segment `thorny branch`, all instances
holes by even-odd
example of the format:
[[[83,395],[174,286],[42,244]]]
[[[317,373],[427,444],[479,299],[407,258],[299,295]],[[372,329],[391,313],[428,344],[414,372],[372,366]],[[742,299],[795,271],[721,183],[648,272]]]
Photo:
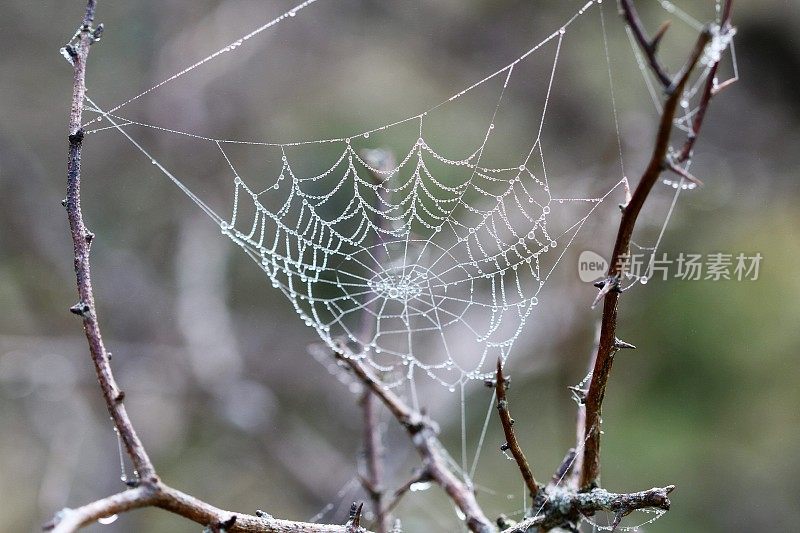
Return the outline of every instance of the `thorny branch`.
[[[587,492],[579,492],[560,490],[556,487],[548,487],[548,506],[543,508],[532,517],[528,518],[517,524],[505,529],[500,533],[524,533],[534,527],[545,530],[566,525],[565,518],[569,518],[573,524],[578,523],[581,516],[590,516],[599,511],[605,511],[615,514],[612,528],[616,528],[625,516],[636,510],[643,509],[657,509],[668,512],[671,504],[668,495],[675,489],[674,485],[661,488],[654,488],[639,492],[623,494],[612,493],[600,488],[595,488]]]
[[[624,206],[607,277],[603,284],[601,291],[604,301],[601,323],[601,333],[589,387],[585,400],[585,412],[582,417],[584,425],[578,441],[579,446],[585,441],[578,470],[580,489],[589,490],[595,486],[600,470],[600,432],[602,404],[615,353],[618,349],[616,334],[618,300],[621,292],[619,285],[624,275],[624,256],[628,253],[631,237],[639,214],[651,190],[664,170],[676,162],[686,162],[690,156],[716,83],[715,78],[719,60],[712,65],[690,135],[677,158],[673,158],[670,152],[670,140],[677,109],[687,82],[712,37],[711,29],[706,27],[699,36],[693,50],[683,68],[674,79],[667,76],[656,55],[657,45],[665,30],[659,31],[654,39],[647,38],[638,14],[630,0],[621,0],[620,4],[623,15],[648,60],[654,74],[661,82],[667,96],[660,119],[654,147],[649,163],[642,175],[630,201]],[[722,11],[719,32],[732,32],[730,24],[732,0],[726,0]]]
[[[116,383],[110,364],[110,357],[102,338],[91,280],[90,246],[94,236],[85,226],[81,205],[81,154],[84,135],[81,126],[86,88],[85,80],[87,60],[91,45],[102,36],[102,25],[93,28],[97,0],[88,0],[84,18],[78,31],[64,50],[73,66],[73,88],[69,122],[69,147],[67,173],[67,196],[63,203],[66,208],[74,250],[74,263],[79,301],[69,310],[81,318],[100,387],[111,418],[137,473],[137,478],[131,481],[129,490],[98,500],[75,509],[63,509],[43,528],[59,533],[71,533],[104,517],[142,507],[159,507],[201,524],[212,532],[243,533],[368,533],[359,525],[360,511],[345,525],[326,525],[280,520],[259,512],[255,516],[224,511],[162,483],[124,407],[124,394]]]
[[[402,425],[409,435],[423,463],[423,467],[429,478],[440,486],[464,515],[466,523],[470,530],[476,533],[489,533],[496,530],[478,504],[472,489],[455,475],[448,466],[446,458],[443,453],[443,448],[437,436],[438,428],[434,422],[421,413],[412,409],[395,393],[383,385],[373,372],[342,344],[335,352],[335,356],[343,365],[351,370],[355,376],[379,398],[397,421]]]
[[[81,153],[84,134],[81,125],[86,87],[85,83],[86,61],[92,44],[102,31],[100,26],[96,29],[92,28],[96,5],[95,0],[89,0],[83,21],[74,39],[65,48],[71,59],[74,74],[72,101],[69,119],[69,143],[67,193],[64,203],[66,208],[74,250],[74,263],[79,301],[69,310],[81,317],[91,356],[108,410],[127,452],[140,479],[157,482],[155,470],[131,423],[123,404],[124,394],[115,381],[110,367],[109,356],[102,338],[93,294],[89,256],[91,243],[94,236],[85,226],[81,205]]]
[[[513,429],[514,421],[511,417],[509,409],[506,391],[509,379],[504,376],[503,372],[502,359],[498,358],[496,374],[496,381],[495,386],[499,416],[507,443],[503,444],[503,450],[509,450],[517,464],[524,482],[530,493],[532,499],[536,499],[539,491],[539,487],[533,475],[531,468],[517,439]]]

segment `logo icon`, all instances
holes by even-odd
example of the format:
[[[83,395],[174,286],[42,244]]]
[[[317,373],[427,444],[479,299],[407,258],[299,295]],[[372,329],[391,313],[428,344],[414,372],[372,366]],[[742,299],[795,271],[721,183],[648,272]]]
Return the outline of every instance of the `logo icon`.
[[[578,274],[582,282],[593,282],[605,277],[608,269],[608,262],[600,255],[587,249],[580,254],[578,262]]]

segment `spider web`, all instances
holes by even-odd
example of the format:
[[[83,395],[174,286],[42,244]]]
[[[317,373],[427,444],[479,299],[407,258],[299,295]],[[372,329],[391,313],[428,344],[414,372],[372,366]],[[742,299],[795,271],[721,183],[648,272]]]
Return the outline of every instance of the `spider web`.
[[[97,116],[83,127],[87,134],[116,130],[147,158],[219,226],[221,234],[237,245],[261,268],[273,286],[289,300],[298,316],[332,349],[347,344],[349,354],[378,369],[389,387],[406,383],[417,408],[415,377],[421,374],[461,394],[461,462],[449,458],[452,470],[467,481],[474,479],[495,399],[490,400],[470,466],[468,461],[464,385],[491,376],[497,358],[508,359],[513,346],[538,309],[540,294],[584,225],[606,200],[625,201],[629,191],[624,165],[602,0],[589,0],[560,26],[506,65],[420,113],[344,137],[285,142],[223,138],[147,123],[123,114],[122,109],[238,47],[317,2],[308,0],[135,96],[107,110],[86,97]],[[599,12],[621,172],[611,185],[588,195],[562,196],[547,174],[547,152],[542,142],[562,48],[576,21],[592,10]],[[225,161],[233,197],[227,211],[216,211],[136,138],[136,129],[187,139]],[[498,161],[492,144],[500,141],[505,98],[521,70],[537,56],[546,58],[538,74],[547,80],[533,139],[515,158]],[[458,115],[457,105],[474,105],[474,98],[491,101],[486,122],[472,133],[470,147],[457,155],[436,137],[437,117],[448,112]],[[651,253],[645,276],[628,278],[633,283],[647,284],[655,255],[681,192],[694,186],[681,179],[663,182],[676,190],[654,244],[638,247]],[[690,131],[704,72],[686,90],[677,127]],[[276,168],[252,170],[239,162],[240,149],[257,149],[279,162]],[[634,57],[657,112],[660,108],[659,94],[629,31]],[[701,24],[669,1],[657,0],[662,8],[696,30]],[[320,151],[330,160],[322,169],[311,169],[306,161],[319,158]],[[729,45],[715,40],[707,51],[710,60]],[[335,506],[330,503],[315,519],[321,518]],[[526,515],[524,488],[520,515]],[[733,77],[738,76],[732,45]],[[343,489],[343,493],[354,489],[351,481]],[[589,522],[595,530],[609,527]]]
[[[572,240],[596,208],[619,186],[628,184],[624,177],[599,196],[578,198],[557,196],[549,184],[542,136],[560,53],[569,26],[598,2],[589,1],[559,28],[511,62],[440,103],[416,115],[347,137],[283,143],[215,138],[125,118],[120,109],[229,51],[317,1],[310,0],[138,95],[106,111],[89,99],[99,116],[87,124],[87,134],[116,129],[145,154],[220,226],[220,230],[260,266],[273,285],[289,299],[300,318],[331,348],[347,343],[352,354],[399,382],[421,372],[448,387],[489,376],[498,357],[505,359],[539,303],[539,295]],[[229,216],[218,214],[142,146],[129,132],[134,126],[181,136],[212,146],[226,162],[235,188]],[[552,54],[535,140],[518,158],[502,166],[486,163],[507,88],[513,82],[515,69],[538,52]],[[426,126],[439,111],[492,84],[496,103],[473,148],[458,157],[448,155],[426,139]],[[230,149],[238,144],[279,151],[281,167],[272,178],[240,172]],[[307,173],[301,170],[309,152],[323,147],[337,150],[333,163],[320,172]],[[549,224],[552,211],[577,202],[585,206],[569,224],[554,231]],[[380,148],[379,137],[390,133],[408,139],[396,162],[392,154]],[[467,338],[472,349],[463,350]]]

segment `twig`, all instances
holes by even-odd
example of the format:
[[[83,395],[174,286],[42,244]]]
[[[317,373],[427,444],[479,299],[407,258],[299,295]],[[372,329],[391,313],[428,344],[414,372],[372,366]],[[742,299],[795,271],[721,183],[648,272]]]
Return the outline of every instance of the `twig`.
[[[539,487],[534,477],[531,469],[523,451],[520,446],[513,429],[514,421],[511,417],[508,405],[506,390],[507,390],[507,378],[503,375],[502,364],[502,359],[498,357],[496,376],[496,389],[497,405],[499,416],[506,439],[506,443],[504,448],[509,450],[514,458],[532,498],[535,500],[539,492]]]
[[[259,516],[232,512],[219,509],[194,497],[159,482],[153,483],[144,481],[137,487],[93,502],[75,509],[62,509],[44,529],[57,533],[72,533],[85,526],[95,523],[98,519],[135,509],[147,507],[158,507],[188,519],[210,529],[230,533],[350,533],[355,530],[364,533],[370,533],[357,525],[328,525],[276,519],[263,514]]]
[[[534,527],[545,529],[568,526],[563,520],[567,517],[571,517],[574,525],[579,517],[592,515],[599,511],[605,511],[613,513],[615,518],[611,528],[616,528],[624,517],[636,510],[649,509],[669,510],[671,505],[668,495],[676,488],[672,485],[665,487],[658,487],[639,492],[623,494],[612,493],[600,488],[596,488],[586,492],[579,492],[551,490],[549,495],[549,504],[548,509],[513,526],[502,531],[502,533],[523,533]]]
[[[632,0],[620,0],[620,5],[621,13],[632,32],[635,39],[638,42],[644,53],[651,69],[660,82],[665,88],[670,86],[672,80],[666,70],[660,62],[657,56],[657,50],[659,42],[668,28],[668,25],[662,25],[652,40],[648,37],[637,11],[633,5]]]
[[[624,274],[624,256],[628,253],[631,237],[639,214],[651,190],[666,166],[670,137],[677,108],[685,86],[694,67],[697,63],[711,37],[710,32],[706,29],[699,36],[680,78],[670,84],[674,87],[664,105],[651,158],[630,200],[623,211],[607,277],[608,283],[618,283]],[[600,340],[585,404],[586,411],[584,433],[586,438],[581,465],[580,487],[585,490],[593,486],[600,470],[600,420],[602,403],[608,378],[613,362],[613,355],[619,349],[615,346],[617,318],[617,306],[620,290],[608,290],[604,296],[604,301]]]
[[[390,515],[383,503],[384,493],[382,486],[382,465],[383,449],[381,441],[381,434],[378,424],[374,393],[367,389],[363,394],[360,402],[363,412],[363,436],[366,471],[366,476],[362,477],[362,484],[368,493],[372,504],[372,509],[375,516],[375,527],[378,533],[387,533],[390,528]]]
[[[351,369],[358,379],[380,399],[394,417],[407,431],[431,479],[441,487],[464,515],[466,523],[470,530],[476,533],[492,533],[495,529],[478,504],[472,489],[454,475],[448,467],[446,459],[442,452],[443,448],[437,436],[438,429],[431,420],[409,407],[392,391],[384,386],[371,370],[349,352],[344,345],[340,345],[338,350],[334,352],[336,357],[342,364]]]
[[[391,519],[390,512],[384,508],[384,494],[382,484],[382,476],[383,449],[375,402],[372,391],[366,387],[360,403],[363,413],[363,441],[367,474],[362,479],[362,485],[369,494],[375,519],[375,525],[378,533],[388,533],[391,527]],[[362,151],[361,156],[370,166],[370,172],[376,185],[380,186],[385,178],[384,174],[396,166],[395,159],[390,152],[380,149]],[[374,325],[373,314],[377,299],[370,299],[371,293],[366,295],[367,302],[365,308],[362,312],[359,331],[362,340],[369,339],[374,333]],[[382,243],[383,218],[379,216],[384,200],[379,188],[375,193],[375,225],[377,229],[375,245]],[[376,261],[380,261],[382,257],[381,248],[375,250]]]
[[[385,512],[388,514],[393,511],[402,499],[402,498],[411,488],[414,484],[432,481],[430,475],[426,469],[420,468],[415,471],[409,479],[398,488],[395,491],[390,502],[385,507]]]
[[[705,118],[711,99],[720,91],[735,81],[735,77],[721,84],[717,84],[717,74],[719,66],[719,61],[717,61],[710,67],[699,103],[692,122],[692,128],[684,144],[675,159],[676,163],[682,163],[688,161],[691,157],[692,152]],[[722,10],[719,24],[720,28],[719,31],[726,34],[734,30],[731,26],[732,6],[732,0],[726,0]]]

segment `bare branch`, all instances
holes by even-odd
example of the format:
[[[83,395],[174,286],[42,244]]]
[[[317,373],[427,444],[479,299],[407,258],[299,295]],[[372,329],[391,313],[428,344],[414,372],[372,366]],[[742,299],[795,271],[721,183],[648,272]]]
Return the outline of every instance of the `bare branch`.
[[[676,488],[672,485],[666,487],[658,488],[632,493],[622,494],[612,493],[600,488],[596,488],[586,492],[560,491],[556,488],[548,488],[548,505],[535,515],[501,532],[504,533],[523,533],[534,527],[545,529],[568,526],[570,522],[565,522],[568,518],[574,525],[581,516],[590,516],[599,511],[612,512],[616,516],[611,527],[616,528],[624,517],[636,510],[648,509],[669,510],[671,505],[668,495]]]
[[[356,377],[380,399],[394,417],[407,431],[431,479],[441,487],[465,516],[466,523],[470,530],[476,533],[489,533],[496,530],[478,504],[472,489],[454,475],[448,467],[446,458],[443,454],[443,448],[437,436],[438,428],[431,420],[409,407],[391,390],[385,387],[370,369],[349,352],[345,346],[340,346],[335,355],[340,362],[352,370]]]
[[[659,42],[667,30],[669,26],[668,24],[663,24],[652,39],[648,37],[637,11],[634,6],[632,0],[620,0],[620,9],[623,16],[635,39],[646,56],[649,66],[664,88],[669,87],[673,81],[657,57],[657,50]]]
[[[700,100],[692,122],[692,128],[684,144],[675,159],[676,163],[682,163],[687,161],[691,158],[692,152],[705,118],[711,99],[723,89],[736,81],[734,77],[721,84],[717,83],[717,75],[719,67],[719,61],[717,61],[710,67]],[[731,25],[732,5],[732,0],[726,0],[722,10],[721,17],[719,24],[719,31],[724,34],[729,34],[733,29]]]
[[[69,310],[82,317],[83,327],[88,343],[91,356],[106,405],[139,478],[150,481],[157,481],[155,470],[128,416],[123,403],[124,395],[115,381],[110,367],[109,356],[102,339],[92,286],[90,262],[90,246],[94,236],[85,226],[80,200],[81,182],[81,159],[83,135],[81,127],[85,93],[86,61],[92,44],[97,37],[97,32],[92,28],[96,4],[95,0],[89,0],[83,22],[72,43],[68,44],[74,72],[72,101],[69,119],[69,145],[66,208],[73,244],[75,269],[79,302]]]
[[[85,15],[80,28],[65,49],[74,71],[72,100],[69,118],[69,148],[67,174],[67,195],[64,201],[74,248],[74,263],[79,301],[69,309],[81,318],[100,388],[115,427],[139,477],[132,489],[96,501],[75,509],[64,509],[44,528],[60,533],[71,533],[102,518],[137,508],[156,506],[182,516],[216,531],[251,533],[260,532],[283,533],[343,533],[366,532],[358,522],[361,514],[345,526],[313,524],[274,519],[270,517],[237,514],[222,510],[161,483],[153,465],[123,406],[124,394],[116,383],[110,364],[110,357],[102,338],[91,280],[90,245],[95,236],[86,228],[81,207],[81,157],[84,134],[81,127],[86,89],[86,63],[91,45],[101,37],[102,25],[92,29],[97,0],[88,0]]]
[[[690,75],[711,38],[709,30],[705,29],[699,36],[679,78],[669,83],[670,91],[663,108],[650,161],[642,175],[629,203],[624,207],[605,285],[614,288],[624,276],[624,256],[628,253],[632,234],[639,214],[650,192],[667,165],[671,134],[678,104]],[[585,418],[583,435],[585,439],[580,467],[580,488],[586,490],[593,487],[600,471],[600,424],[601,410],[608,378],[613,362],[613,357],[618,348],[616,344],[617,309],[620,290],[607,290],[603,296],[604,304],[601,322],[601,334],[591,380],[585,401]],[[623,7],[627,5],[632,9],[630,2],[622,1]]]
[[[431,481],[431,477],[427,470],[422,468],[416,470],[408,480],[397,489],[396,489],[390,502],[386,505],[385,510],[387,514],[392,512],[402,499],[402,498],[411,488],[414,484],[427,482]]]
[[[368,493],[372,503],[372,508],[375,515],[375,527],[378,533],[387,533],[390,528],[390,516],[384,505],[384,492],[382,486],[382,465],[383,449],[381,441],[381,433],[378,424],[374,394],[369,390],[365,390],[360,401],[363,413],[363,435],[366,475],[362,477],[362,484]]]
[[[539,488],[525,455],[519,444],[513,429],[514,421],[511,417],[508,405],[506,390],[507,390],[507,378],[503,375],[502,364],[502,359],[498,358],[495,384],[499,417],[502,425],[506,440],[504,447],[510,451],[516,462],[525,483],[529,491],[532,498],[535,499],[539,492]]]
[[[143,482],[140,486],[96,501],[75,509],[62,509],[44,529],[57,533],[71,533],[96,522],[99,519],[135,509],[146,507],[158,507],[188,519],[212,530],[221,531],[228,533],[354,533],[370,533],[357,524],[343,525],[328,525],[275,519],[266,515],[249,515],[222,510],[160,482],[156,483]]]

